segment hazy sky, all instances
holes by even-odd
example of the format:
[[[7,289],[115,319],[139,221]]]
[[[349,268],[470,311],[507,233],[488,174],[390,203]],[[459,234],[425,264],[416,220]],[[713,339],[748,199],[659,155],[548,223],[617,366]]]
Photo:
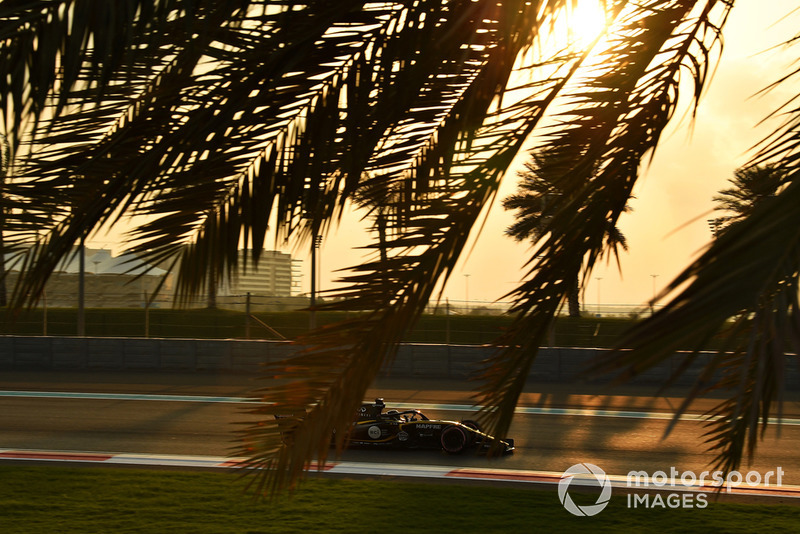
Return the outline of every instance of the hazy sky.
[[[751,147],[774,128],[775,122],[756,129],[758,122],[790,97],[799,93],[800,84],[796,81],[766,95],[755,97],[755,93],[787,71],[793,55],[767,50],[791,37],[800,27],[800,11],[796,0],[738,1],[724,30],[725,46],[721,61],[703,99],[693,128],[689,128],[689,119],[679,113],[666,133],[652,163],[637,185],[631,213],[623,215],[619,225],[628,240],[629,251],[621,256],[621,274],[616,263],[598,265],[586,286],[584,302],[590,310],[598,304],[642,306],[661,288],[684,268],[711,239],[707,219],[711,218],[712,197],[726,185],[734,170],[748,161]],[[516,188],[516,173],[513,168],[507,175],[495,206],[491,210],[485,227],[469,257],[456,269],[443,294],[453,302],[468,299],[473,303],[499,300],[521,279],[530,248],[504,236],[503,232],[514,217],[497,203]],[[330,288],[337,274],[332,271],[358,264],[363,252],[351,250],[366,243],[358,222],[350,218],[326,238],[320,253],[322,289]],[[307,292],[309,285],[309,264],[305,252],[286,250],[304,261],[302,287]],[[780,16],[793,10],[792,16],[781,20]],[[689,103],[688,94],[681,100],[684,105]]]
[[[734,170],[747,162],[753,145],[774,129],[775,121],[756,127],[763,118],[800,91],[798,80],[764,96],[752,96],[785,73],[794,58],[788,53],[764,52],[794,35],[800,28],[800,11],[779,22],[780,16],[798,8],[797,0],[739,1],[732,12],[724,31],[724,50],[720,64],[701,104],[693,130],[689,126],[688,119],[673,125],[656,153],[653,163],[637,185],[631,205],[634,211],[620,220],[620,228],[628,238],[630,250],[621,257],[622,274],[613,266],[597,268],[586,291],[586,303],[597,303],[598,284],[601,304],[639,304],[652,298],[654,274],[656,289],[660,289],[684,268],[711,239],[707,221],[714,204],[711,198],[720,190],[726,188]]]
[[[585,302],[589,310],[599,301],[606,305],[643,305],[653,296],[653,287],[659,290],[685,267],[709,241],[711,236],[707,221],[711,217],[712,197],[727,186],[733,171],[748,160],[750,148],[770,130],[771,126],[755,128],[759,121],[800,89],[797,81],[765,96],[753,97],[755,93],[786,71],[792,59],[790,54],[764,51],[790,37],[800,26],[800,12],[780,21],[779,16],[797,7],[797,0],[771,0],[767,2],[740,0],[732,12],[724,31],[725,42],[723,55],[711,84],[707,89],[692,130],[684,114],[678,114],[664,137],[652,163],[637,185],[631,213],[623,216],[619,226],[628,239],[629,251],[621,255],[621,274],[616,263],[598,265],[585,289]],[[485,227],[469,257],[458,266],[443,294],[452,301],[471,301],[494,301],[502,298],[524,274],[522,268],[530,251],[529,247],[504,236],[503,231],[513,220],[513,215],[495,204]],[[331,287],[331,270],[352,265],[360,255],[347,249],[364,243],[358,236],[357,223],[348,220],[325,243],[321,251],[322,287]],[[513,192],[516,186],[516,173],[513,169],[507,175],[498,200]],[[308,266],[304,264],[303,288],[308,288]]]

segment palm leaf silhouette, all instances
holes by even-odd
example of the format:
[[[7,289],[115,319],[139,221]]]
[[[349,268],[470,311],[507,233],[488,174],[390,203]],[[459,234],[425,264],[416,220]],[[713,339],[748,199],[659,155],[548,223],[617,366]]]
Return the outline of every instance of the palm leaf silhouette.
[[[505,435],[530,366],[556,312],[576,276],[587,276],[601,256],[615,253],[607,233],[625,209],[635,183],[677,108],[682,76],[688,76],[696,106],[721,47],[720,33],[734,2],[719,0],[606,1],[607,35],[581,50],[548,48],[543,45],[571,0],[505,1],[334,2],[167,0],[162,2],[61,0],[47,3],[19,1],[0,4],[0,106],[11,166],[4,187],[4,247],[22,271],[11,298],[14,308],[35,302],[53,270],[78,241],[103,225],[132,221],[129,249],[151,263],[172,265],[181,302],[240,270],[238,249],[245,247],[256,261],[271,230],[282,241],[301,241],[326,232],[354,202],[364,207],[375,233],[365,245],[374,255],[343,274],[342,300],[325,306],[361,312],[342,324],[323,328],[297,340],[299,354],[266,370],[280,383],[259,393],[264,401],[241,430],[239,452],[249,456],[249,467],[269,467],[252,480],[261,491],[276,491],[296,481],[311,458],[326,459],[333,430],[341,447],[354,409],[383,365],[390,362],[403,335],[451,273],[482,213],[496,195],[502,176],[548,109],[557,113],[541,149],[557,147],[571,164],[559,172],[558,187],[566,193],[550,215],[525,280],[513,293],[515,322],[486,366],[478,395],[490,433]],[[796,192],[797,110],[790,101],[783,110],[788,120],[766,141],[753,164],[772,163],[785,172],[787,185],[771,203],[777,217],[758,209],[719,240],[667,289],[688,286],[664,309],[632,332],[623,345],[637,349],[599,363],[595,371],[639,372],[685,343],[703,341],[733,316],[739,332],[752,332],[748,346],[716,361],[744,389],[720,409],[729,424],[712,428],[709,440],[729,467],[741,458],[741,435],[751,436],[779,394],[783,341],[796,339]],[[281,437],[284,429],[292,429],[291,447]]]

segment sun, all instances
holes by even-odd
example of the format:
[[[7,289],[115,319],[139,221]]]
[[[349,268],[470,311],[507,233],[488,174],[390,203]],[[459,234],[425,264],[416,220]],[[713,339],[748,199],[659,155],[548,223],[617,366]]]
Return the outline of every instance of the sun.
[[[577,0],[568,3],[566,14],[566,20],[568,28],[568,38],[575,48],[583,49],[591,44],[599,35],[605,31],[607,26],[606,9],[607,0]]]

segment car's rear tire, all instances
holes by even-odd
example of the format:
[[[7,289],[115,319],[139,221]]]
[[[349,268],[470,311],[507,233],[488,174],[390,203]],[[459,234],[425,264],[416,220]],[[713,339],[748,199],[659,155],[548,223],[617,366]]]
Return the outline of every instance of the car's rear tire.
[[[462,428],[452,425],[447,427],[442,431],[440,439],[443,450],[450,454],[459,454],[466,448],[469,441],[465,431]]]

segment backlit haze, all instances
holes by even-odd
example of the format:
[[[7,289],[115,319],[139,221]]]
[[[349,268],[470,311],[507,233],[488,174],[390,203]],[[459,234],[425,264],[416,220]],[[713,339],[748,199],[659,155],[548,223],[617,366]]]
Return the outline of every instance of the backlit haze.
[[[752,154],[751,148],[777,126],[774,120],[757,126],[768,114],[799,93],[800,83],[786,84],[764,95],[755,94],[789,71],[792,64],[792,54],[770,49],[792,37],[800,26],[800,12],[796,0],[740,1],[733,9],[724,31],[724,49],[722,58],[701,102],[693,127],[686,111],[690,93],[682,94],[681,109],[664,135],[654,158],[639,180],[630,203],[633,212],[623,215],[618,225],[627,238],[630,251],[621,253],[621,265],[603,263],[597,267],[587,282],[582,302],[589,311],[597,310],[598,302],[608,310],[613,306],[642,307],[699,253],[712,237],[707,220],[714,217],[712,197],[726,187],[735,169],[745,164]],[[454,304],[469,300],[472,305],[501,300],[524,275],[523,267],[531,252],[530,246],[505,236],[504,231],[512,222],[513,214],[503,210],[499,202],[515,190],[518,170],[527,157],[526,151],[508,173],[479,237],[453,274],[443,293]],[[356,249],[368,243],[368,239],[357,216],[348,217],[326,237],[320,250],[320,285],[323,290],[335,288],[336,270],[356,265],[363,259],[363,250]],[[282,248],[303,262],[300,291],[307,292],[310,286],[309,257],[306,250]],[[123,247],[109,241],[113,234],[90,241],[90,246],[104,246],[118,252]],[[784,19],[779,18],[793,9],[793,13]]]

